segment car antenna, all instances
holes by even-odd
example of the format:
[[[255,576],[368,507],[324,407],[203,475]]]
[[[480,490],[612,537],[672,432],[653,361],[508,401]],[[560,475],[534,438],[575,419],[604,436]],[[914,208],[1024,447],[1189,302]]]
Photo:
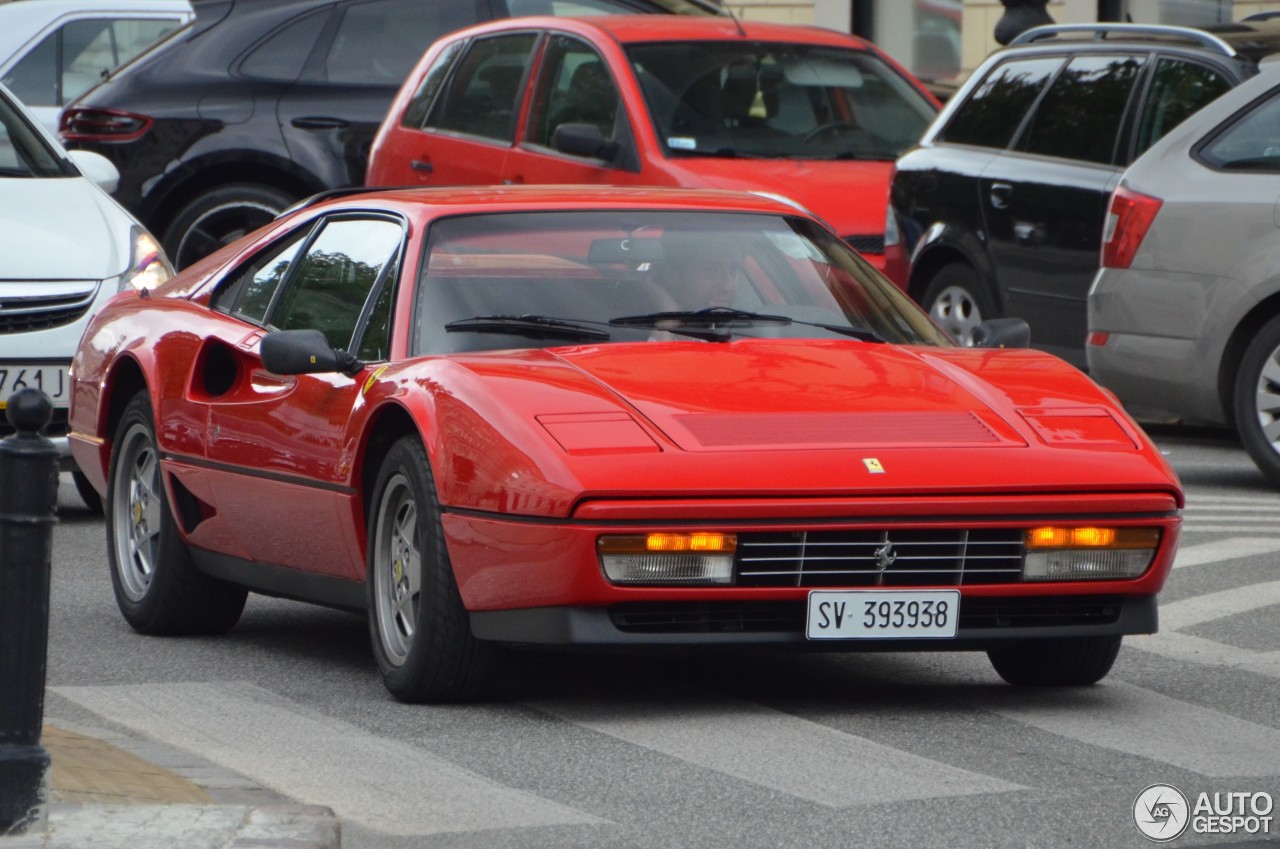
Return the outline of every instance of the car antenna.
[[[721,6],[732,20],[739,34],[746,39],[747,35],[739,19],[728,4]]]

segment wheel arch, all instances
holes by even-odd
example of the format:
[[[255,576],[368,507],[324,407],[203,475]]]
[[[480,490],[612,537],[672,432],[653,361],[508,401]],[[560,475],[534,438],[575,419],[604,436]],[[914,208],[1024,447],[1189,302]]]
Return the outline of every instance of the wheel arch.
[[[1280,314],[1280,290],[1258,302],[1240,321],[1224,347],[1217,378],[1218,396],[1228,423],[1232,428],[1236,427],[1234,407],[1233,387],[1243,356],[1251,341],[1260,329]]]
[[[955,263],[964,264],[972,269],[983,283],[997,308],[1003,310],[1003,301],[989,264],[981,259],[977,261],[972,253],[949,239],[943,238],[926,247],[912,262],[907,293],[917,304],[922,304],[922,298],[932,279],[942,267]]]
[[[404,436],[417,436],[425,446],[426,442],[412,415],[406,408],[395,403],[385,403],[373,412],[366,427],[360,465],[356,472],[359,483],[362,512],[366,522],[366,532],[373,494],[372,490],[379,471],[384,460],[394,444]]]
[[[168,225],[192,200],[205,192],[224,186],[247,183],[265,186],[288,194],[297,199],[309,196],[325,189],[324,185],[310,176],[299,171],[290,164],[262,158],[222,159],[189,163],[182,177],[167,187],[160,196],[150,216],[152,228],[161,239],[168,238]],[[162,222],[167,225],[163,228],[156,226]]]
[[[102,420],[104,440],[103,445],[108,449],[103,452],[104,478],[108,475],[111,456],[114,450],[113,442],[115,434],[126,408],[139,391],[146,391],[150,396],[150,389],[142,365],[131,356],[122,356],[113,363],[104,383],[104,396],[101,403],[105,416]]]

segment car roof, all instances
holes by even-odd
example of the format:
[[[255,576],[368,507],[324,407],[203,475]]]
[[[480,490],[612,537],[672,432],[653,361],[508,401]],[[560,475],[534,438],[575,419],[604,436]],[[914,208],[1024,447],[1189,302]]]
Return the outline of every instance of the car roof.
[[[725,16],[625,15],[602,15],[572,18],[543,16],[505,19],[484,24],[472,29],[485,31],[519,29],[528,27],[587,30],[594,30],[621,43],[674,42],[681,41],[749,41],[786,42],[845,47],[866,46],[860,38],[825,28],[738,20]]]
[[[759,213],[813,217],[788,200],[763,193],[681,188],[557,185],[514,185],[510,186],[472,186],[374,189],[325,193],[298,205],[294,209],[310,206],[320,209],[368,208],[371,203],[384,207],[432,206],[440,213],[485,213],[558,210],[647,209]]]
[[[1019,35],[1005,50],[1016,50],[1038,47],[1045,49],[1090,45],[1129,46],[1175,45],[1183,48],[1204,49],[1226,57],[1234,55],[1256,62],[1267,56],[1280,52],[1280,19],[1204,25],[1199,27],[1109,23],[1054,25],[1034,28]]]
[[[192,5],[186,0],[38,0],[22,0],[22,2],[0,2],[0,61],[4,60],[51,24],[66,16],[93,13],[109,14],[113,16],[142,12],[151,14],[169,12],[191,17]]]

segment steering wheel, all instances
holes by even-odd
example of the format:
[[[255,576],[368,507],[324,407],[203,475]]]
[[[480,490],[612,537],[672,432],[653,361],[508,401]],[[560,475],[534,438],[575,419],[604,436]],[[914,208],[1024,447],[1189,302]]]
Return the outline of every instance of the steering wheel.
[[[838,130],[846,129],[856,131],[861,129],[857,125],[846,121],[834,121],[818,126],[803,137],[802,143],[808,143],[816,139],[820,136]]]

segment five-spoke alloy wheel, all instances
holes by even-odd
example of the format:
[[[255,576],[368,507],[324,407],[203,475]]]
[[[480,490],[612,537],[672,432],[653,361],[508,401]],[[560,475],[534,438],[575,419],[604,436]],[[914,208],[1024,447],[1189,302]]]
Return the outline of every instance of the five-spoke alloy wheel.
[[[496,655],[494,646],[475,639],[471,632],[469,617],[461,598],[445,544],[434,480],[424,447],[416,435],[398,439],[384,458],[372,491],[367,558],[367,583],[369,594],[369,625],[374,652],[388,690],[398,699],[408,702],[454,702],[476,697],[482,689]]]

